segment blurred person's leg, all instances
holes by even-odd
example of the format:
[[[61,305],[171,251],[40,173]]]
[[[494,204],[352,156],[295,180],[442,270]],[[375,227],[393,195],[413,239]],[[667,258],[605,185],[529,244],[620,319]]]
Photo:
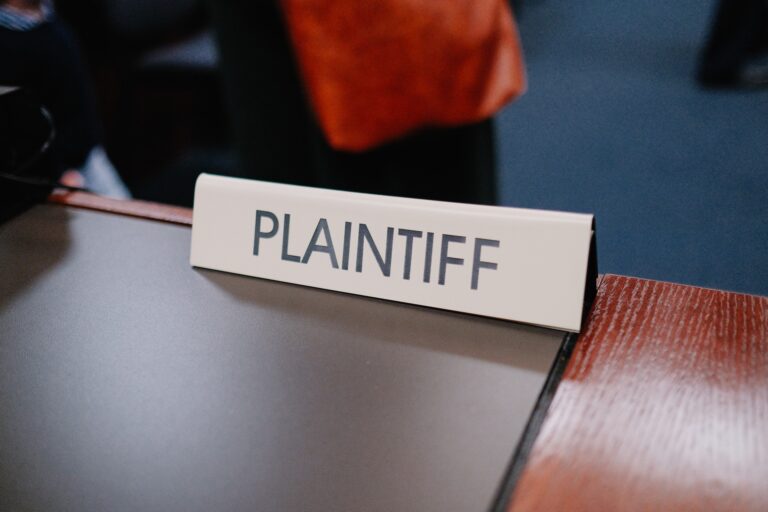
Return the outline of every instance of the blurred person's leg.
[[[91,192],[102,195],[120,199],[126,199],[131,198],[131,193],[122,181],[112,163],[108,157],[103,147],[99,145],[92,149],[80,171],[84,178],[85,185]]]
[[[210,2],[217,31],[226,91],[235,134],[235,144],[241,159],[242,175],[257,179],[383,194],[465,202],[492,204],[496,202],[494,137],[492,120],[458,127],[428,129],[374,149],[360,153],[341,152],[330,148],[317,125],[307,102],[281,15],[276,3],[270,0],[216,0]]]
[[[240,159],[241,174],[246,177],[294,184],[317,185],[313,162],[310,117],[277,5],[272,0],[211,0],[209,3],[217,35],[226,99],[233,129],[235,147]]]
[[[359,154],[340,152],[329,149],[326,157],[333,171],[329,179],[330,187],[363,192],[438,200],[484,204],[496,204],[496,193],[494,132],[492,119],[477,123],[453,128],[432,128],[403,138],[397,141]]]
[[[743,72],[751,58],[768,49],[768,3],[764,0],[719,0],[712,26],[705,46],[701,56],[698,73],[698,79],[703,85],[718,86],[741,85],[744,77]]]

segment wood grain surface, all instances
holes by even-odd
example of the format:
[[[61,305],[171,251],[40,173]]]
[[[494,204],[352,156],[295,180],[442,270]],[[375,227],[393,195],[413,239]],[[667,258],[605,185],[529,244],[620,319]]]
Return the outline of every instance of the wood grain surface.
[[[63,190],[56,190],[48,198],[49,202],[64,205],[153,220],[191,226],[192,222],[192,209],[167,205],[137,200],[118,200],[84,192],[70,192]]]
[[[540,511],[768,511],[768,298],[744,295],[618,276],[605,276],[586,329],[576,347],[510,503],[509,512]]]

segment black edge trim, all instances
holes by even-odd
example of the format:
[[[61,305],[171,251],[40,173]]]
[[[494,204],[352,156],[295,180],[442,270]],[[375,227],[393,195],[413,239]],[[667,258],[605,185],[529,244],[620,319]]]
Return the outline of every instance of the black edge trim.
[[[509,465],[490,508],[490,512],[506,512],[518,481],[525,467],[534,444],[537,438],[568,362],[578,339],[578,333],[566,333],[560,348],[545,383],[527,423],[521,439],[513,454]]]

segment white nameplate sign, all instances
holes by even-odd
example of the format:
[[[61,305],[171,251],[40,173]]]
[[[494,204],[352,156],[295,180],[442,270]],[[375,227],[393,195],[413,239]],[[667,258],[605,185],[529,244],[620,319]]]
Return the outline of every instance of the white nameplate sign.
[[[593,217],[588,215],[487,206],[480,206],[334,191],[201,174],[196,183],[190,263],[195,266],[337,291],[575,331],[580,331],[585,296]]]

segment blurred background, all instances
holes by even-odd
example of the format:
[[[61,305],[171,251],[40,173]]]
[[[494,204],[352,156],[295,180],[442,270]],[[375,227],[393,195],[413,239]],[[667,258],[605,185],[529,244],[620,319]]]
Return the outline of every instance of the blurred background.
[[[527,65],[528,92],[496,116],[496,140],[498,199],[502,205],[596,213],[600,271],[768,295],[768,87],[703,88],[695,79],[697,64],[716,10],[715,1],[640,2],[521,0],[514,3]],[[56,3],[59,15],[69,23],[81,45],[94,88],[107,152],[135,197],[190,206],[194,176],[201,171],[235,175],[237,167],[214,30],[204,3],[193,0],[89,0]]]
[[[751,293],[768,294],[768,89],[704,89],[694,80],[698,60],[715,12],[715,1],[637,2],[524,0],[519,21],[529,74],[529,92],[501,113],[498,125],[501,198],[506,205],[596,213],[600,273],[616,273]]]

